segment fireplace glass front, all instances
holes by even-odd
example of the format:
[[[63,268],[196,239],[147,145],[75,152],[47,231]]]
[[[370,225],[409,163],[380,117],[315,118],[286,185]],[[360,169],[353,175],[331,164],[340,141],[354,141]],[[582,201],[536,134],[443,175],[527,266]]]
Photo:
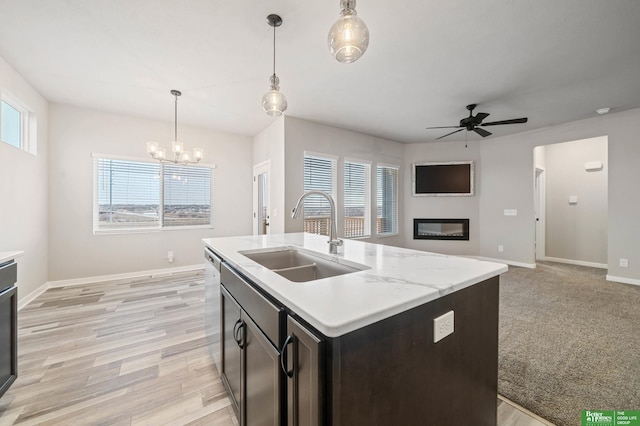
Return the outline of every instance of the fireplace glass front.
[[[469,240],[469,219],[414,219],[414,239],[448,240]]]

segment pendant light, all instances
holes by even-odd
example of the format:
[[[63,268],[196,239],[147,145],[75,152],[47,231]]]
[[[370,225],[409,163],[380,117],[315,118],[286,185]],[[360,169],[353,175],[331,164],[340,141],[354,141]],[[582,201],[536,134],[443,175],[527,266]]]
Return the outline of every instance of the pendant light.
[[[174,128],[174,140],[172,144],[173,159],[166,158],[166,149],[159,147],[157,142],[147,142],[147,151],[151,157],[163,163],[186,164],[198,163],[203,158],[203,150],[200,148],[193,148],[193,158],[190,152],[185,152],[183,143],[178,141],[177,128],[177,105],[178,97],[181,96],[181,92],[177,90],[171,90],[170,92],[175,98],[174,117],[175,121]]]
[[[328,43],[331,54],[335,56],[338,61],[344,63],[352,63],[359,59],[365,52],[369,43],[369,33],[366,24],[357,15],[355,8],[356,4],[356,0],[340,0],[341,11],[340,16],[330,29],[328,36]]]
[[[282,24],[282,19],[279,15],[273,14],[267,15],[267,22],[273,29],[273,74],[270,78],[269,82],[270,82],[269,90],[265,93],[262,99],[262,106],[264,110],[268,115],[276,117],[281,115],[287,110],[287,98],[279,90],[279,79],[276,75],[275,70],[275,29]]]

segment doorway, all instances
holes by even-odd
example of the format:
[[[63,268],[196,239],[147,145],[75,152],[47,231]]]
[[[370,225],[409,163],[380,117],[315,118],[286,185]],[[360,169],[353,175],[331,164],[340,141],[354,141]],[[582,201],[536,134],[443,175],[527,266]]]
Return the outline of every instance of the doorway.
[[[264,235],[269,233],[269,228],[270,184],[269,180],[270,170],[270,163],[267,161],[254,166],[253,171],[253,235]]]
[[[535,259],[601,268],[608,268],[608,139],[606,135],[592,138],[538,146],[534,148],[534,197],[535,219]]]

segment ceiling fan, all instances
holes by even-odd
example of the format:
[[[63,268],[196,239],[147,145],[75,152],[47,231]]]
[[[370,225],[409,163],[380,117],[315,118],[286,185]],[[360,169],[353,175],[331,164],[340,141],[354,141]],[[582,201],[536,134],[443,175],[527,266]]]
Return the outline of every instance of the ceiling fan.
[[[513,119],[483,123],[483,120],[491,114],[487,113],[479,112],[473,117],[473,111],[476,107],[476,104],[471,104],[466,106],[466,109],[469,110],[469,116],[460,120],[459,126],[428,127],[425,129],[443,129],[454,128],[459,129],[452,132],[436,138],[435,140],[441,139],[466,129],[468,131],[473,131],[483,137],[487,137],[493,133],[477,126],[488,126],[512,124],[525,123],[529,120],[526,117],[522,118]]]

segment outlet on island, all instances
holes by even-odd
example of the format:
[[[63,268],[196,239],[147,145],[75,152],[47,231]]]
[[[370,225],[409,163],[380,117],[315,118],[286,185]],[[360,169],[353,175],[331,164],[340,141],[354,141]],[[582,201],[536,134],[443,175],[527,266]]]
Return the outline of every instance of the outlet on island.
[[[450,311],[434,319],[434,343],[436,343],[454,332],[454,311]]]

